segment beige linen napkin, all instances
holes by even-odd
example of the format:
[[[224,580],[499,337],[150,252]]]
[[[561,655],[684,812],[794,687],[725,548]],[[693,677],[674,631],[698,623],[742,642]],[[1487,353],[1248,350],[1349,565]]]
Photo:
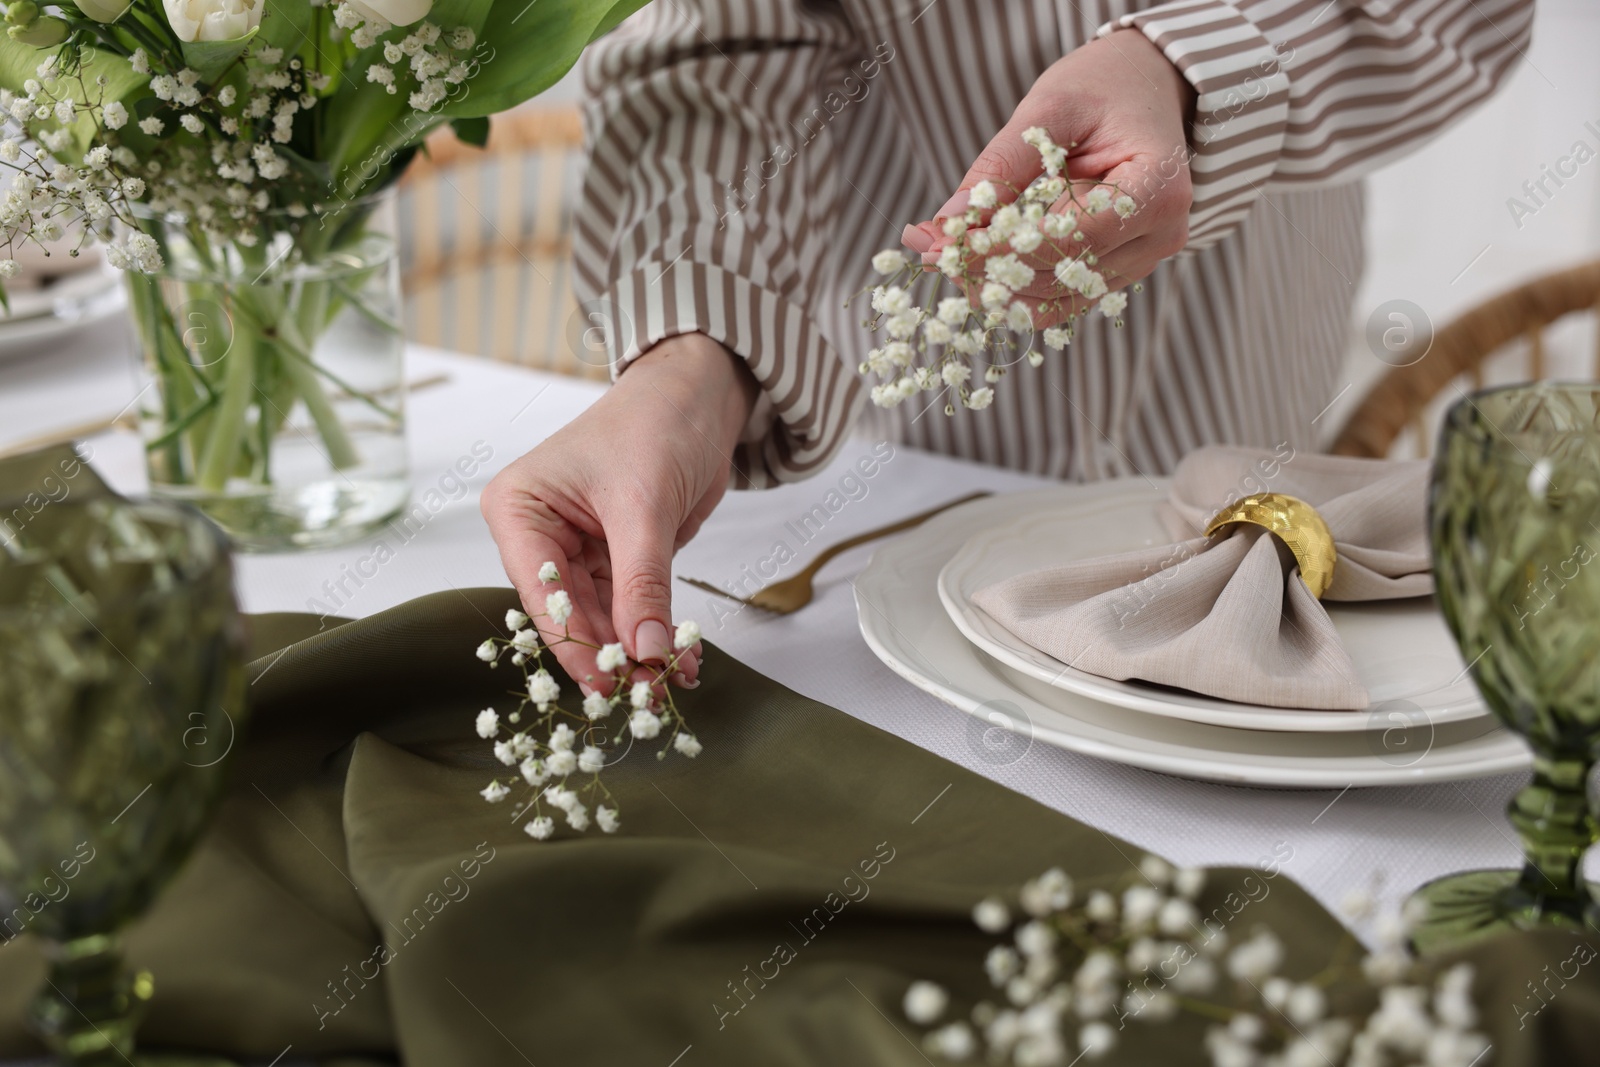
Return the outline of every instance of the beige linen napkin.
[[[977,591],[975,603],[1024,642],[1081,671],[1119,680],[1138,679],[1247,703],[1324,710],[1365,709],[1369,698],[1324,608],[1304,585],[1293,557],[1278,539],[1259,526],[1237,525],[1206,539],[1202,529],[1224,506],[1253,493],[1271,491],[1297,497],[1316,507],[1334,535],[1339,559],[1326,599],[1350,601],[1394,599],[1429,594],[1432,588],[1426,532],[1426,461],[1394,462],[1216,446],[1195,451],[1180,463],[1160,515],[1177,543],[1063,565],[1017,576]]]

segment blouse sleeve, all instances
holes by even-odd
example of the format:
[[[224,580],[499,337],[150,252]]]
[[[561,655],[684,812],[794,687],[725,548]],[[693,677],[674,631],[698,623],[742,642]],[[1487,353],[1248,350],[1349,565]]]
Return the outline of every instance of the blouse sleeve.
[[[802,478],[827,462],[844,438],[859,401],[857,378],[826,341],[813,316],[826,246],[839,207],[826,114],[819,117],[816,87],[863,75],[878,58],[858,51],[850,26],[835,6],[805,0],[671,0],[650,5],[585,54],[586,132],[589,161],[574,225],[576,287],[590,331],[602,326],[614,377],[660,340],[687,332],[703,332],[745,360],[761,389],[761,399],[734,460],[734,485],[761,486]]]
[[[1347,182],[1416,147],[1494,91],[1531,39],[1532,0],[1177,0],[1114,20],[1098,32],[1135,27],[1160,48],[1193,85],[1197,98],[1189,145],[1194,198],[1190,216],[1190,248],[1202,248],[1224,238],[1250,210],[1264,187]]]

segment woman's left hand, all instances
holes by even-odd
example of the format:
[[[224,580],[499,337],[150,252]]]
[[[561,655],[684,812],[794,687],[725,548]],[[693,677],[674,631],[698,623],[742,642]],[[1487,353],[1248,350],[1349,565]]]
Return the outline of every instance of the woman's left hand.
[[[932,220],[905,228],[903,242],[931,266],[949,240],[942,231],[944,220],[966,211],[970,188],[985,179],[994,185],[1004,205],[1044,171],[1038,152],[1021,139],[1024,129],[1042,126],[1056,143],[1069,147],[1066,174],[1082,198],[1086,180],[1110,183],[1135,200],[1137,211],[1125,219],[1110,211],[1080,215],[1080,229],[1110,290],[1120,289],[1150,274],[1161,261],[1185,247],[1191,198],[1186,129],[1194,99],[1193,89],[1162,52],[1138,30],[1121,30],[1076,49],[1046,69],[967,173],[957,191]],[[1060,294],[1045,258],[1024,259],[1042,270],[1032,287],[1018,294],[1033,303]],[[1072,204],[1066,193],[1050,210],[1063,211]]]

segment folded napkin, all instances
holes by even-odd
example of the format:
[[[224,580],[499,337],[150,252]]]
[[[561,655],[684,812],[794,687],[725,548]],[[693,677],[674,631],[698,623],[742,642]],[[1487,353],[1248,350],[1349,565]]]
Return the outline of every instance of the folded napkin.
[[[1370,700],[1323,607],[1300,579],[1294,557],[1276,537],[1259,526],[1237,525],[1205,538],[1204,527],[1224,507],[1249,494],[1271,491],[1299,498],[1317,508],[1335,538],[1338,560],[1325,600],[1383,600],[1430,594],[1432,587],[1426,529],[1427,461],[1394,462],[1216,446],[1195,451],[1181,462],[1159,511],[1176,543],[1077,562],[1013,577],[977,591],[975,603],[1024,642],[1081,671],[1119,680],[1137,679],[1247,703],[1325,710],[1366,709]]]

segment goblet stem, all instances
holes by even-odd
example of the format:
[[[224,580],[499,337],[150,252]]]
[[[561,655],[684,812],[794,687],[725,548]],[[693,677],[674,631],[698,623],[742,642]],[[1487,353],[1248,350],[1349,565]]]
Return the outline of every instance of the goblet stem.
[[[1512,893],[1516,909],[1526,921],[1560,923],[1564,917],[1581,926],[1587,913],[1593,915],[1593,902],[1582,872],[1584,854],[1597,838],[1597,823],[1588,802],[1587,785],[1592,759],[1552,757],[1536,754],[1533,781],[1515,796],[1507,808],[1510,820],[1521,836],[1527,861]]]
[[[119,940],[113,935],[97,935],[51,944],[47,950],[50,967],[46,986],[31,1005],[31,1025],[64,1065],[71,1067],[124,1067],[131,1062],[138,1020],[153,990],[149,973],[130,974],[125,967]]]

